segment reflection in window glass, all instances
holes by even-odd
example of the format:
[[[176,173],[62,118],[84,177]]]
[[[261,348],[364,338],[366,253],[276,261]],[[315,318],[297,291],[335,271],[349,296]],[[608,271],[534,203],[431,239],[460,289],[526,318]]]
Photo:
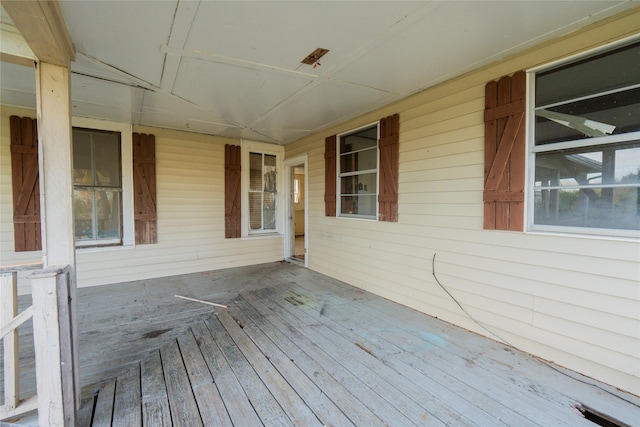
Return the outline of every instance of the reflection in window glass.
[[[261,153],[251,152],[249,156],[249,227],[250,231],[254,231],[267,230],[271,231],[276,230],[276,205],[277,183],[276,156]]]
[[[535,143],[532,149],[534,153],[533,212],[533,227],[550,225],[554,226],[617,230],[640,230],[640,73],[640,43],[637,42],[569,63],[536,74],[533,112]]]
[[[640,211],[640,141],[623,145],[608,145],[569,150],[561,150],[538,154],[536,158],[535,181],[535,223],[540,224],[578,227],[624,229],[639,229]]]
[[[112,244],[121,242],[122,230],[121,220],[122,216],[121,196],[120,137],[119,133],[105,132],[83,129],[73,129],[74,177],[74,200],[75,240],[84,244]]]
[[[340,154],[338,175],[339,179],[340,202],[339,215],[372,219],[377,218],[377,207],[378,147],[378,127],[376,125],[339,137],[339,143]]]

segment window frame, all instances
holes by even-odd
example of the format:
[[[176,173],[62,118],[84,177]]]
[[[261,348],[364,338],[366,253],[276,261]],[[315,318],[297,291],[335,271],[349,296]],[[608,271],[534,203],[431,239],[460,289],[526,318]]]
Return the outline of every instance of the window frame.
[[[345,132],[339,133],[336,136],[336,217],[368,221],[379,221],[379,207],[378,198],[380,191],[380,121],[376,121]],[[350,172],[343,174],[341,172],[341,158],[342,154],[340,148],[341,139],[370,128],[375,128],[377,137],[375,150],[376,152],[376,166],[375,170],[376,176],[376,188],[374,204],[376,212],[372,215],[356,214],[348,214],[342,213],[342,203],[341,178],[348,176],[358,175],[361,173],[371,173],[372,169],[366,169],[357,174]]]
[[[283,169],[284,147],[278,145],[245,140],[241,140],[241,237],[259,237],[282,236],[284,228],[284,217],[285,201],[283,197],[284,186],[283,175]],[[250,230],[250,223],[249,200],[250,186],[250,153],[259,153],[263,155],[272,155],[276,157],[276,183],[275,204],[276,208],[275,217],[275,229],[262,229]]]
[[[111,186],[99,185],[94,182],[90,185],[86,184],[76,184],[74,181],[74,204],[76,190],[91,193],[93,201],[91,211],[91,223],[93,239],[85,239],[75,240],[76,247],[122,245],[123,230],[122,223],[123,219],[122,202],[122,157],[120,153],[122,146],[120,132],[92,129],[77,127],[73,127],[72,132],[72,136],[76,131],[89,133],[93,135],[111,135],[117,137],[118,149],[118,157],[117,161],[118,177],[118,186]],[[107,238],[99,238],[95,236],[97,231],[96,216],[97,201],[96,192],[103,191],[113,192],[118,194],[118,229],[119,237]],[[92,174],[96,173],[95,169],[96,165],[96,156],[94,155],[95,143],[92,139],[90,158]],[[73,140],[74,150],[76,142]],[[74,227],[76,218],[74,213]],[[74,175],[75,173],[75,164],[74,166]]]
[[[537,67],[527,70],[527,105],[526,109],[527,129],[527,150],[525,198],[526,228],[527,232],[536,232],[568,235],[635,239],[640,238],[640,230],[586,227],[562,225],[555,225],[535,223],[536,173],[536,159],[539,154],[557,152],[562,150],[593,147],[607,145],[614,147],[629,142],[640,140],[640,131],[578,139],[546,144],[536,145],[536,109],[549,106],[536,107],[535,90],[536,74],[548,71],[597,56],[640,41],[639,37],[635,36],[614,43],[574,55]],[[550,105],[561,105],[584,98],[599,96],[607,92],[594,92],[585,97],[568,100]],[[601,184],[597,188],[627,188],[634,187],[627,184]],[[625,87],[625,91],[638,86],[633,84]]]
[[[72,117],[72,127],[105,132],[116,132],[120,134],[121,211],[121,224],[122,234],[119,242],[107,242],[103,243],[94,241],[87,242],[75,241],[76,250],[83,252],[96,252],[110,250],[129,249],[135,247],[135,228],[133,198],[133,168],[132,145],[132,125],[127,123],[114,122],[95,119],[76,117]]]

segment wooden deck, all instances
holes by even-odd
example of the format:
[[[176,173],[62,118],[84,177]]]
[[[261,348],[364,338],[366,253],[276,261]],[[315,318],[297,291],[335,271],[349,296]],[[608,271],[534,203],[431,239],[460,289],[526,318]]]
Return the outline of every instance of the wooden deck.
[[[303,268],[286,264],[272,264],[250,269],[233,269],[224,274],[225,280],[237,280],[244,289],[227,310],[203,305],[187,325],[186,319],[173,336],[165,335],[164,345],[123,368],[112,378],[86,389],[79,426],[166,426],[323,426],[434,426],[598,426],[581,415],[582,406],[617,420],[619,425],[640,426],[640,399],[561,368],[552,367],[521,352]],[[146,298],[153,299],[151,289],[147,289]]]

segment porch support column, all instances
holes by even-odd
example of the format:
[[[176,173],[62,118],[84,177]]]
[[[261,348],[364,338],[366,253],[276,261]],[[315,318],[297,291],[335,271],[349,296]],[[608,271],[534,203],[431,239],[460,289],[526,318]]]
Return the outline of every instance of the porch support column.
[[[77,336],[75,254],[74,224],[73,215],[73,171],[70,84],[70,66],[61,66],[39,61],[36,67],[37,120],[38,126],[39,174],[41,202],[41,224],[43,269],[54,266],[68,266],[68,271],[72,345],[74,365],[75,405],[79,406],[80,386],[78,371],[79,365]]]

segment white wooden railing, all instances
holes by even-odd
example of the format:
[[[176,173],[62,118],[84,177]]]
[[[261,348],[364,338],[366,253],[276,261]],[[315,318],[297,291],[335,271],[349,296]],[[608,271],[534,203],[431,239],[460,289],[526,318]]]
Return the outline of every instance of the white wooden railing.
[[[37,400],[35,395],[23,400],[20,399],[19,338],[18,327],[31,318],[33,314],[33,305],[18,314],[17,296],[17,273],[21,271],[38,269],[42,267],[41,263],[33,264],[27,264],[3,267],[0,270],[1,274],[0,281],[0,321],[4,352],[4,401],[0,411],[1,415],[0,421],[26,413],[37,408]]]
[[[7,419],[37,408],[40,425],[55,426],[74,426],[79,393],[76,389],[78,371],[74,353],[73,306],[71,299],[69,267],[51,267],[35,270],[30,276],[32,288],[32,306],[18,314],[17,309],[17,273],[16,266],[8,269],[2,268],[2,337],[4,341],[5,359],[5,401],[0,419]],[[33,336],[36,372],[37,395],[25,400],[20,400],[19,385],[19,359],[17,327],[29,318],[33,318]],[[32,265],[31,269],[41,267]]]

